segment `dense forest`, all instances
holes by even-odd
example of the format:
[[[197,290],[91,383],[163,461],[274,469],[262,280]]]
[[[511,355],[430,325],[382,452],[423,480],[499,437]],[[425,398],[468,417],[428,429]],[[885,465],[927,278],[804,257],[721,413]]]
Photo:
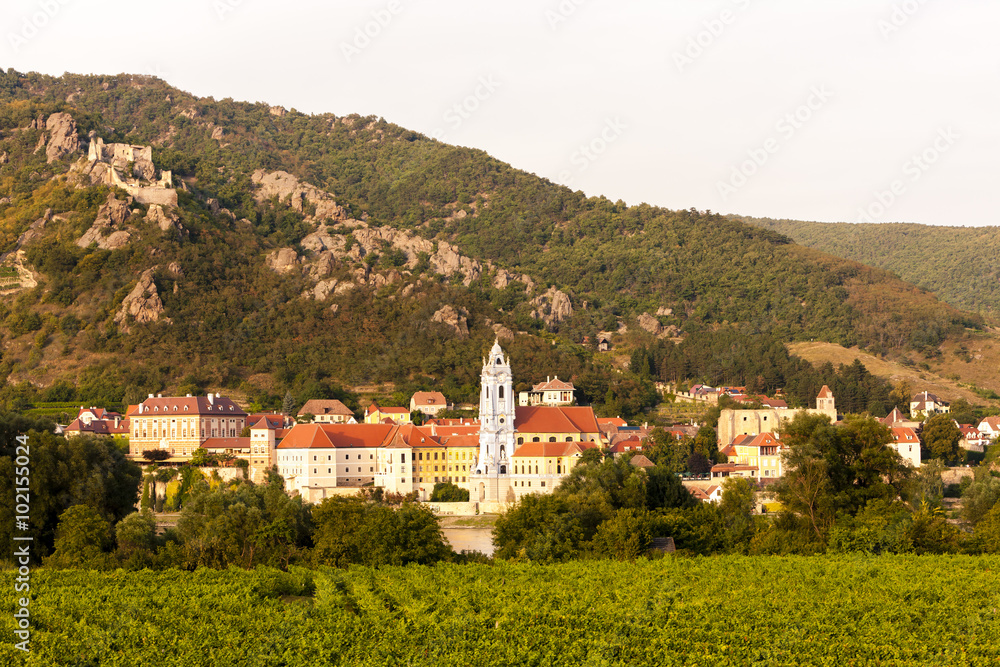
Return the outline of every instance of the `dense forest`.
[[[289,390],[299,402],[315,397],[351,398],[344,388],[371,383],[394,383],[399,392],[434,387],[458,402],[475,396],[481,354],[501,327],[526,333],[507,340],[521,388],[550,374],[575,379],[581,401],[634,415],[658,401],[651,382],[657,373],[625,372],[593,349],[598,332],[630,328],[629,344],[665,345],[640,330],[635,319],[644,313],[681,338],[714,343],[677,345],[667,376],[755,384],[769,390],[792,384],[795,373],[738,363],[738,350],[817,338],[886,354],[933,348],[947,336],[982,323],[885,272],[797,245],[786,236],[706,212],[637,206],[586,196],[508,166],[480,151],[450,146],[373,117],[308,115],[258,104],[195,98],[152,77],[21,74],[8,69],[0,80],[0,250],[22,249],[40,284],[0,300],[0,325],[7,345],[0,363],[0,400],[10,409],[38,401],[134,402],[152,391],[238,390],[255,404],[275,407]],[[324,300],[302,297],[317,284],[307,265],[316,255],[300,243],[316,230],[346,234],[345,252],[355,243],[348,227],[315,218],[316,203],[256,198],[252,175],[281,169],[331,194],[349,217],[371,230],[402,230],[432,244],[451,243],[472,260],[528,278],[501,287],[489,269],[476,276],[435,272],[424,255],[413,265],[387,242],[380,252],[336,262],[332,277],[391,276]],[[149,208],[133,201],[116,228],[131,236],[118,248],[80,247],[75,242],[111,202],[126,200],[122,190],[73,179],[82,152],[47,160],[45,118],[59,111],[72,115],[84,152],[88,136],[152,147],[155,166],[171,170],[178,189],[177,225],[165,229],[151,222]],[[115,319],[139,275],[148,270],[157,289],[164,317],[126,327]],[[554,319],[539,296],[553,287],[563,291],[573,311]],[[288,248],[303,266],[281,274],[268,266],[267,256]],[[433,320],[445,305],[467,320],[468,335]],[[817,382],[832,384],[832,368],[791,390],[804,398]]]
[[[1000,248],[1000,231],[995,227],[946,227],[904,223],[827,223],[732,217],[736,220],[778,232],[793,239],[796,243],[892,272],[908,282],[931,291],[941,300],[963,310],[980,313],[995,320],[1000,312],[1000,264],[997,259]]]

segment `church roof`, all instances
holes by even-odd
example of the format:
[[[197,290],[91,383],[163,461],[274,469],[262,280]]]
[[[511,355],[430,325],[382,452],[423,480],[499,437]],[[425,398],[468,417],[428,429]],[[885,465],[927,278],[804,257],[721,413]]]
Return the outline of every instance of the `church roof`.
[[[516,406],[515,427],[518,432],[537,433],[599,433],[600,429],[595,418],[592,408],[588,407]]]
[[[817,398],[825,399],[834,397],[832,392],[827,385],[823,385],[823,386],[818,395]]]

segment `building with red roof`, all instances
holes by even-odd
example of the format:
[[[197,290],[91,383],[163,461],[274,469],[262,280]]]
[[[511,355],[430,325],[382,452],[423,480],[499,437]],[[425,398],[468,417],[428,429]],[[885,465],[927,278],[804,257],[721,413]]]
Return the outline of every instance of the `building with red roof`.
[[[173,457],[188,458],[209,438],[238,438],[247,423],[248,414],[230,399],[210,392],[207,396],[166,397],[149,395],[130,416],[130,457],[140,457],[143,451],[159,449],[169,451]]]

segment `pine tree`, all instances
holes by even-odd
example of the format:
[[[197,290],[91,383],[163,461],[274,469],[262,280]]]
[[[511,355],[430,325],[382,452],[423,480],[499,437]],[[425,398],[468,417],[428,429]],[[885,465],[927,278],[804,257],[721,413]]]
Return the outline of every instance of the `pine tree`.
[[[295,401],[293,396],[289,390],[287,390],[283,400],[282,407],[282,413],[286,415],[291,415],[294,410],[295,406]]]

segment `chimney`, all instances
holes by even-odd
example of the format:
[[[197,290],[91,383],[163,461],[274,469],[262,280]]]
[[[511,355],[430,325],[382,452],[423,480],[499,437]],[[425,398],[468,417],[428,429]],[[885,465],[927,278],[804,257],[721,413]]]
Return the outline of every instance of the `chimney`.
[[[208,401],[210,405],[214,405],[214,397],[213,393],[209,392],[207,395]]]
[[[432,437],[437,437],[437,434],[436,423],[432,422],[431,427],[431,431]]]
[[[162,398],[162,393],[158,393],[160,394],[157,394],[157,398]]]
[[[154,398],[154,394],[150,393],[149,395],[148,393],[148,398],[150,399]]]
[[[189,398],[193,396],[189,393],[185,395]]]

